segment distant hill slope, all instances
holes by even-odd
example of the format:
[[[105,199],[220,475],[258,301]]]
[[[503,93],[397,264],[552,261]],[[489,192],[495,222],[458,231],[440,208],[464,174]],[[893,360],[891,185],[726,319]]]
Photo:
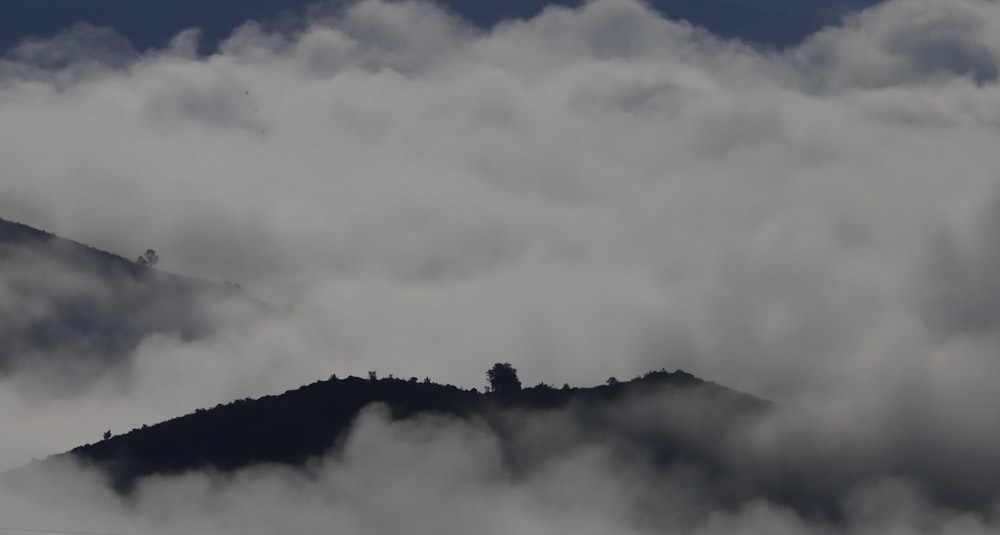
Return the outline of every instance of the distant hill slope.
[[[704,418],[705,424],[719,433],[739,425],[739,421],[762,413],[772,406],[769,402],[710,383],[681,371],[670,373],[661,370],[630,381],[590,388],[554,388],[542,385],[516,392],[484,393],[424,381],[393,379],[366,380],[354,377],[321,381],[275,396],[242,400],[204,410],[77,448],[54,459],[69,456],[108,472],[119,491],[128,492],[139,479],[156,474],[176,474],[205,468],[223,472],[270,463],[299,466],[329,453],[337,454],[337,446],[365,406],[383,403],[393,419],[409,419],[430,413],[485,423],[500,439],[508,467],[515,472],[529,469],[552,455],[558,455],[587,441],[615,441],[656,462],[667,464],[683,459],[693,463],[718,463],[704,436],[692,436],[684,426],[670,426],[669,415],[654,428],[641,423],[642,419],[622,418],[621,409],[644,399],[673,400],[674,416]],[[552,418],[558,428],[573,431],[533,442],[524,431],[525,417]]]
[[[158,333],[193,339],[210,334],[212,322],[202,304],[205,299],[219,297],[238,297],[238,292],[225,286],[171,274],[138,264],[131,260],[86,246],[19,223],[0,219],[0,375],[28,367],[45,370],[47,375],[78,381],[96,374],[128,357],[145,336]]]

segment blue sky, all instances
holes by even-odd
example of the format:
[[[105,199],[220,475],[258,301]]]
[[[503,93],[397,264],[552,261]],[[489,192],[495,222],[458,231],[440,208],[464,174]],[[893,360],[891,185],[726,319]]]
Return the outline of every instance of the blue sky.
[[[139,50],[162,47],[177,33],[190,27],[201,27],[205,33],[201,52],[211,51],[215,43],[247,20],[280,20],[282,12],[299,13],[315,0],[160,0],[154,1],[112,0],[87,1],[73,0],[4,0],[0,10],[0,49],[6,49],[27,36],[48,36],[82,21],[101,26],[111,26],[130,39]],[[876,0],[825,0],[814,2],[789,2],[785,0],[652,0],[651,5],[672,18],[681,18],[705,27],[725,37],[738,37],[781,47],[797,42],[822,25],[836,22],[844,11],[876,4]],[[513,17],[521,18],[534,16],[547,5],[571,5],[581,3],[574,0],[561,0],[547,3],[542,0],[512,0],[501,2],[485,2],[473,0],[443,0],[440,4],[447,9],[480,26],[489,26]],[[345,2],[334,0],[325,3],[331,5]]]

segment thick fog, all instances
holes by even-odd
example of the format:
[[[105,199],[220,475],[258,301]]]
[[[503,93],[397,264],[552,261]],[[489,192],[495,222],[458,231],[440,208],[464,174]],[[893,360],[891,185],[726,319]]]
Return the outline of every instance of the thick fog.
[[[160,269],[216,281],[236,281],[271,310],[207,301],[211,336],[150,335],[125,362],[82,389],[53,386],[33,367],[0,381],[0,467],[10,467],[78,444],[234,398],[274,393],[328,376],[382,372],[478,387],[492,362],[511,361],[525,383],[594,384],[661,368],[675,368],[785,404],[783,416],[753,429],[759,458],[785,458],[792,470],[822,462],[857,475],[848,527],[824,527],[763,501],[683,528],[694,533],[792,533],[847,529],[853,533],[986,532],[994,528],[988,514],[949,510],[906,481],[906,468],[924,464],[931,480],[968,490],[955,502],[990,502],[1000,468],[998,406],[1000,303],[998,226],[1000,222],[1000,4],[984,0],[894,0],[849,18],[784,52],[758,50],[664,18],[632,0],[598,0],[579,10],[550,9],[535,18],[480,31],[427,4],[365,0],[345,10],[319,6],[279,32],[246,23],[210,57],[197,56],[197,31],[180,33],[167,49],[139,54],[111,30],[86,26],[12,47],[0,60],[0,215],[131,258],[150,247],[160,252]],[[489,436],[460,425],[393,427],[374,418],[356,432],[357,456],[327,462],[312,476],[261,468],[225,483],[205,474],[151,483],[134,503],[93,495],[72,529],[134,533],[182,531],[309,531],[334,523],[347,533],[391,533],[404,523],[420,532],[643,531],[630,512],[643,496],[669,491],[691,501],[682,484],[646,481],[596,451],[577,451],[529,481],[504,480]],[[903,480],[885,479],[886,467],[899,466]]]

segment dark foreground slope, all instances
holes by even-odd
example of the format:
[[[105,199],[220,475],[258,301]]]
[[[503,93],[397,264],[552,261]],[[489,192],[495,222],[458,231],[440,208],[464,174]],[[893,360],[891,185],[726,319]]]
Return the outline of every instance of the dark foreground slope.
[[[721,421],[757,413],[771,406],[768,402],[703,381],[687,373],[661,371],[628,382],[591,388],[554,388],[542,385],[510,393],[484,393],[424,381],[393,379],[367,380],[355,377],[323,380],[276,396],[239,400],[110,438],[98,443],[81,446],[66,454],[109,471],[121,489],[128,489],[136,479],[155,474],[173,474],[205,468],[227,471],[263,463],[301,465],[330,451],[366,406],[376,403],[384,404],[393,419],[409,419],[426,412],[459,418],[483,420],[500,436],[514,444],[520,415],[560,412],[560,418],[571,418],[578,431],[603,438],[616,426],[621,433],[624,422],[616,422],[613,413],[617,402],[653,395],[696,393],[713,404]],[[507,458],[512,467],[530,463],[513,448]],[[658,456],[682,452],[649,451]]]
[[[269,463],[303,468],[325,456],[336,456],[365,407],[381,406],[392,420],[420,421],[426,417],[442,417],[485,427],[500,445],[505,466],[513,477],[533,473],[552,459],[587,446],[603,447],[630,459],[640,459],[652,468],[665,470],[678,465],[696,466],[707,474],[717,474],[722,496],[736,504],[750,495],[732,483],[726,463],[727,436],[770,410],[771,403],[703,381],[687,373],[660,371],[630,381],[589,388],[554,388],[543,385],[509,393],[483,393],[424,381],[392,379],[368,380],[353,377],[320,381],[280,395],[241,400],[194,413],[89,444],[41,463],[72,459],[105,472],[117,490],[128,495],[144,477],[206,470],[224,473]],[[7,476],[31,473],[32,464]]]
[[[486,441],[488,447],[454,448],[496,467],[489,480],[513,486],[551,479],[553,470],[579,470],[583,484],[602,485],[609,469],[618,483],[627,485],[642,515],[677,522],[708,518],[716,511],[745,511],[762,502],[827,526],[842,524],[859,514],[859,499],[887,507],[923,500],[943,509],[989,514],[1000,484],[987,476],[979,485],[937,470],[932,451],[920,452],[918,443],[883,451],[868,442],[851,440],[848,428],[835,433],[821,422],[800,420],[803,413],[705,382],[687,373],[660,371],[630,381],[591,388],[551,388],[544,385],[507,393],[485,393],[414,380],[333,378],[278,395],[222,405],[89,444],[2,475],[0,482],[9,489],[38,489],[37,482],[59,485],[63,478],[45,475],[75,473],[78,465],[100,476],[126,500],[142,500],[153,489],[186,481],[213,481],[212,485],[251,480],[263,473],[318,479],[358,463],[358,447],[381,451],[376,462],[398,463],[400,450],[408,463],[421,463],[411,455],[419,443],[447,444],[449,440]],[[382,484],[395,484],[391,470],[381,476]],[[455,470],[461,472],[468,458],[458,458]]]
[[[0,375],[29,368],[49,378],[79,381],[96,375],[126,360],[144,338],[153,334],[166,334],[189,340],[209,334],[212,328],[209,300],[230,298],[244,299],[234,290],[224,286],[162,272],[122,257],[86,246],[22,224],[0,219]]]

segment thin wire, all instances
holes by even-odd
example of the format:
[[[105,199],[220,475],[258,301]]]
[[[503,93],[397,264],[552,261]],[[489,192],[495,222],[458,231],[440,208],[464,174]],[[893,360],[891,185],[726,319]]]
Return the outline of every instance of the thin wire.
[[[0,527],[0,531],[9,532],[18,532],[41,533],[58,534],[81,535],[123,535],[123,534],[104,532],[81,531],[63,530],[35,529],[37,528],[20,528]]]

